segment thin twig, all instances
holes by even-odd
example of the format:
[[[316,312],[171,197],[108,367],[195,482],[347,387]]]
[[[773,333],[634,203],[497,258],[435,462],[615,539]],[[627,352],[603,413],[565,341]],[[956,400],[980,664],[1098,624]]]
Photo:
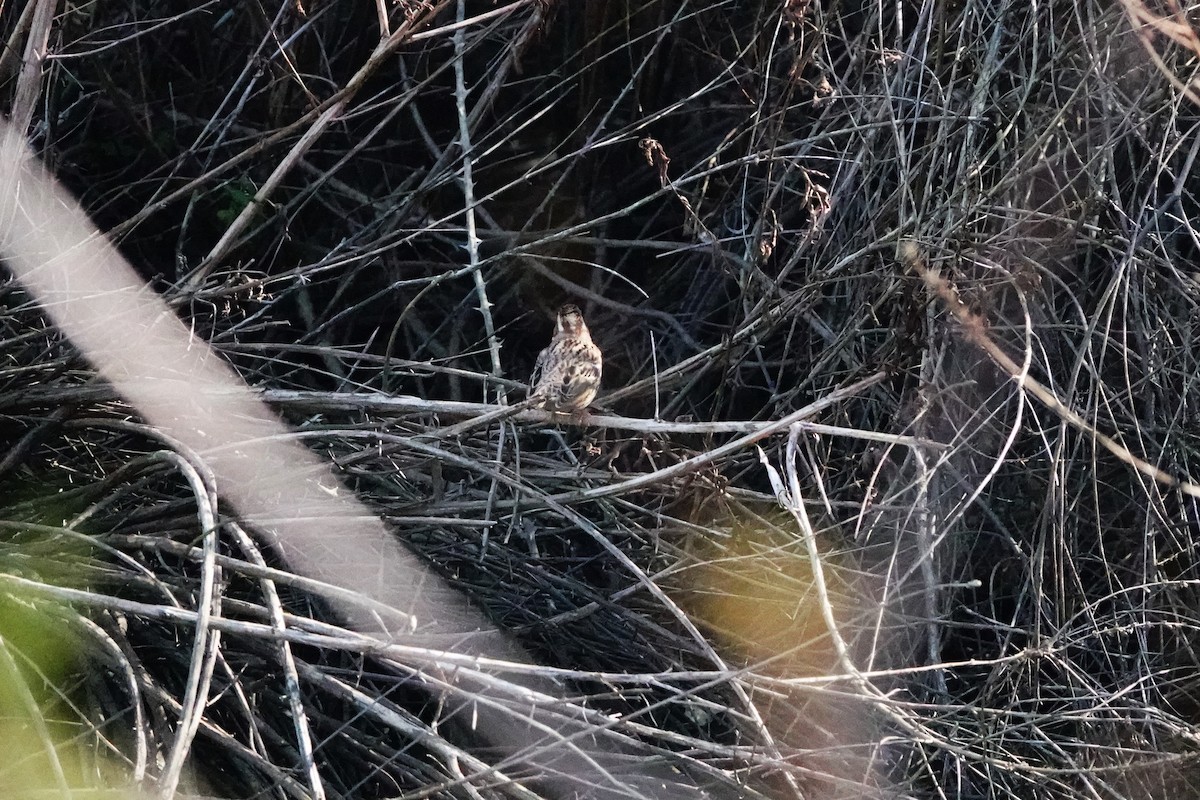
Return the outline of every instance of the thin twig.
[[[271,195],[284,178],[332,123],[337,120],[365,83],[393,52],[403,44],[414,29],[437,14],[451,0],[440,0],[432,6],[425,6],[422,13],[406,20],[399,29],[378,44],[367,60],[347,82],[344,87],[319,107],[316,118],[221,236],[218,242],[187,279],[184,290],[193,291],[200,287],[211,271],[216,268],[254,217],[260,213]],[[171,201],[170,197],[160,200],[156,207],[161,207]]]
[[[931,292],[939,297],[958,321],[966,338],[986,353],[1020,388],[1034,397],[1079,431],[1088,435],[1120,460],[1141,473],[1166,486],[1178,489],[1185,494],[1200,498],[1200,485],[1176,477],[1138,457],[1122,445],[1090,424],[1046,387],[1030,376],[997,345],[986,333],[986,322],[967,308],[951,285],[935,271],[925,266],[924,259],[914,242],[906,241],[899,244],[897,259],[921,275]]]
[[[11,111],[11,124],[24,135],[28,133],[41,89],[42,69],[47,56],[47,46],[57,0],[34,0],[35,9],[31,21]]]

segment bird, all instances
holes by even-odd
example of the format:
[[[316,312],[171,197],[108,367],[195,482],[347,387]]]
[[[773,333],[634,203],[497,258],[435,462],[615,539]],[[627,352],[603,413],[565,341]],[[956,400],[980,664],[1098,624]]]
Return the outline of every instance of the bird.
[[[559,412],[581,412],[595,399],[600,386],[602,370],[602,353],[593,341],[580,309],[575,304],[564,304],[557,312],[555,330],[550,343],[538,356],[531,381],[531,399],[548,410]]]

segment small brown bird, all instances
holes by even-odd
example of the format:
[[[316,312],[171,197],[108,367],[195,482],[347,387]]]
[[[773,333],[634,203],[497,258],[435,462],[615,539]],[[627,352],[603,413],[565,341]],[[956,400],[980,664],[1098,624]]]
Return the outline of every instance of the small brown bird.
[[[540,400],[542,405],[550,411],[573,412],[584,410],[595,397],[600,386],[602,367],[602,353],[592,340],[589,330],[578,307],[567,303],[558,310],[554,335],[550,343],[538,356],[531,381],[533,389],[531,398]]]

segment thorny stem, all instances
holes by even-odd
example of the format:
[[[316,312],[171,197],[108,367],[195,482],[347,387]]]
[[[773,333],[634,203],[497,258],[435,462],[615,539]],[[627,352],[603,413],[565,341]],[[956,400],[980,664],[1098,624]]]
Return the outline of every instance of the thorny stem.
[[[454,47],[455,103],[459,126],[459,140],[462,157],[462,183],[466,232],[466,249],[487,337],[493,374],[499,377],[502,372],[500,357],[500,344],[497,338],[485,281],[479,262],[479,247],[475,211],[475,198],[472,168],[472,143],[466,103],[467,92],[464,71],[465,37],[464,28],[455,29],[453,36]],[[465,18],[465,0],[457,0],[457,20],[461,23]],[[497,389],[498,400],[502,406],[506,403],[506,396],[502,386]]]

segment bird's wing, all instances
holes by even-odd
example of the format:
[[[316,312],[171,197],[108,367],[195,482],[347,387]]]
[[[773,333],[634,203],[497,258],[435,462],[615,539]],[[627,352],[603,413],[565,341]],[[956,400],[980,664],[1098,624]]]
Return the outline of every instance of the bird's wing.
[[[538,393],[540,383],[541,383],[550,354],[550,347],[545,347],[539,354],[536,360],[529,382],[530,392],[530,397]]]
[[[565,371],[561,387],[562,398],[565,405],[574,405],[579,399],[589,395],[594,396],[599,386],[600,378],[600,368],[596,363],[581,362],[572,365]]]

